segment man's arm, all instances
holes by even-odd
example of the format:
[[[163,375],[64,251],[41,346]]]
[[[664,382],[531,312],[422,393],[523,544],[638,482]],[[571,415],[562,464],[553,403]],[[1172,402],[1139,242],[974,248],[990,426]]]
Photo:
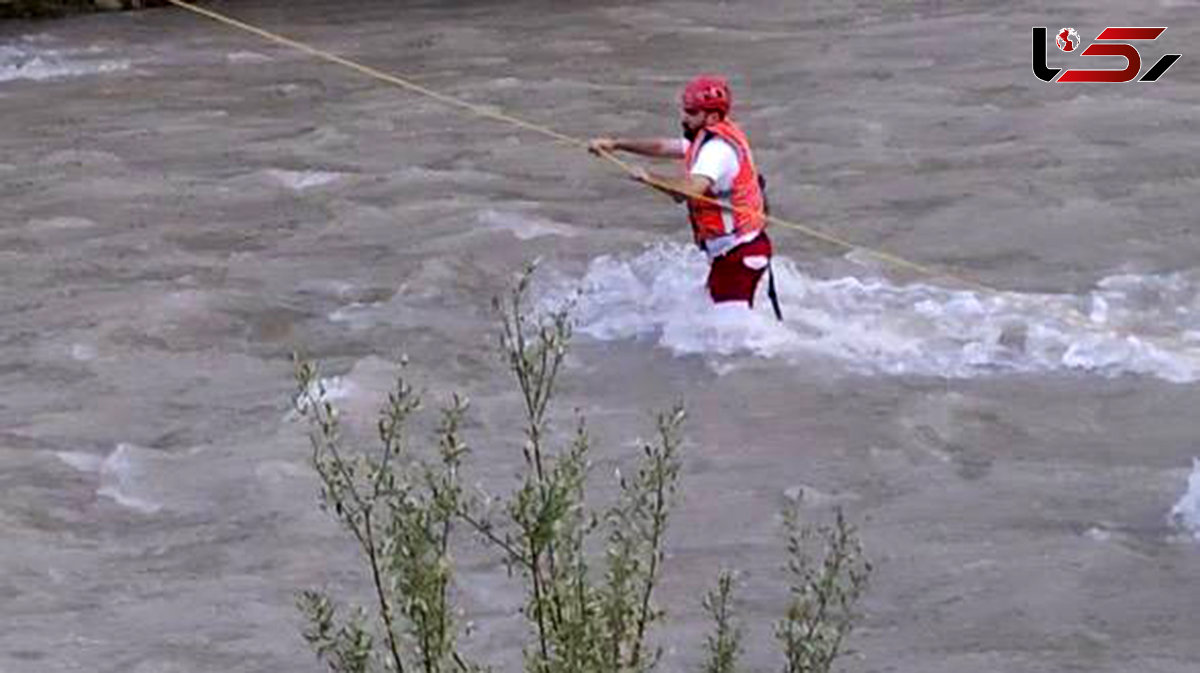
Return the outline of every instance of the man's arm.
[[[632,139],[628,138],[594,138],[589,143],[589,150],[594,153],[620,151],[625,151],[646,156],[668,158],[683,158],[686,153],[686,142],[679,138]],[[706,194],[715,182],[704,175],[671,176],[650,172],[638,167],[632,176],[634,180],[648,185],[671,196],[678,202],[685,201],[688,195]]]
[[[624,151],[645,156],[665,158],[683,158],[685,151],[684,143],[681,139],[671,138],[647,138],[643,139],[625,138],[596,138],[589,141],[589,150],[594,153],[604,152]]]
[[[707,195],[714,183],[712,179],[706,176],[694,174],[683,176],[668,176],[638,168],[633,175],[634,180],[648,185],[671,196],[678,202],[686,200],[689,196],[700,195]]]
[[[728,185],[738,172],[739,167],[737,155],[730,143],[720,139],[716,139],[704,144],[694,162],[685,176],[671,176],[639,170],[633,176],[635,180],[645,183],[672,196],[678,202],[695,195],[711,196],[711,191],[718,185]]]

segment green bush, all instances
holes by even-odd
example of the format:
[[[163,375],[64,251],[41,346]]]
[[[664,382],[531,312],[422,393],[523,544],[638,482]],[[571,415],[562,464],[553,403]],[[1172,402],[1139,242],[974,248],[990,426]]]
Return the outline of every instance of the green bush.
[[[504,301],[495,300],[501,328],[500,350],[519,387],[524,404],[524,470],[519,488],[504,500],[471,496],[461,483],[461,469],[470,452],[460,429],[469,405],[457,395],[441,413],[434,460],[412,451],[408,428],[422,401],[401,374],[378,419],[379,450],[355,452],[345,447],[337,410],[325,397],[315,365],[298,361],[296,407],[311,422],[312,461],[322,485],[321,502],[355,538],[370,577],[375,604],[370,612],[360,607],[341,618],[334,600],[319,591],[302,592],[297,602],[308,621],[303,636],[334,673],[478,671],[487,669],[461,655],[451,591],[454,575],[451,550],[458,526],[470,530],[498,552],[527,588],[523,615],[533,635],[525,650],[525,670],[531,673],[639,672],[654,668],[662,652],[647,645],[649,632],[664,616],[652,597],[664,571],[663,541],[679,478],[682,407],[658,415],[656,441],[643,445],[637,470],[620,480],[617,502],[600,513],[588,507],[585,497],[590,441],[582,418],[565,448],[549,448],[547,414],[572,330],[565,310],[534,321],[523,306],[533,267],[529,267]],[[782,645],[785,673],[828,673],[857,617],[854,608],[871,572],[854,532],[838,511],[833,527],[801,527],[794,506],[784,514],[791,601],[774,630]],[[733,618],[733,576],[725,571],[701,604],[716,626],[706,642],[708,673],[735,672],[744,628]],[[587,541],[603,535],[603,559],[589,558]],[[821,542],[821,557],[812,560],[806,551],[814,538]]]
[[[42,18],[60,16],[71,12],[88,11],[94,8],[91,0],[0,0],[0,18]]]
[[[106,3],[102,0],[0,0],[0,19],[23,18],[55,18],[69,14],[115,8],[118,3],[123,9],[137,9],[168,4],[163,0],[110,0]]]

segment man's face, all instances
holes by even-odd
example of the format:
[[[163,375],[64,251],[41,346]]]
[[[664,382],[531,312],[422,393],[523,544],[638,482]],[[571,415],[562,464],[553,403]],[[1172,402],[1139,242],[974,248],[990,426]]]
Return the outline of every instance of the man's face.
[[[684,108],[681,111],[681,125],[684,137],[690,141],[694,139],[699,132],[707,123],[708,112],[696,109]]]

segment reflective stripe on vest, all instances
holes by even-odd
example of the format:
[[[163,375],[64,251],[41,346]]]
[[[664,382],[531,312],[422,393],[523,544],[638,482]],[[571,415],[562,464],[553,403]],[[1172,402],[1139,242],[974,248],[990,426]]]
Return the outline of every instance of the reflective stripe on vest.
[[[742,131],[729,120],[723,120],[702,130],[688,147],[684,160],[686,173],[690,173],[704,143],[713,138],[719,138],[727,142],[736,151],[739,168],[728,190],[719,192],[712,188],[707,195],[724,205],[739,209],[737,211],[700,201],[688,201],[689,215],[695,240],[712,257],[717,257],[739,244],[752,240],[765,228],[766,222],[763,212],[763,198],[748,142]]]

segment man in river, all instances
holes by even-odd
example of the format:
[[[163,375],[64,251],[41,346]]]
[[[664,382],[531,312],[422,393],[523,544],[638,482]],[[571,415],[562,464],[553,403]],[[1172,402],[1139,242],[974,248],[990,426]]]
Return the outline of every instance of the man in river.
[[[711,265],[706,285],[713,302],[745,302],[752,307],[756,288],[764,272],[769,272],[772,246],[766,231],[764,184],[753,161],[748,141],[743,131],[731,120],[732,93],[725,79],[715,75],[700,75],[686,84],[681,97],[681,122],[684,138],[594,138],[588,146],[593,153],[623,151],[645,156],[683,159],[683,176],[668,176],[638,168],[633,178],[667,193],[678,201],[687,201],[689,218],[695,242],[707,254]],[[769,295],[777,317],[781,317],[773,285],[773,279],[769,279]]]

